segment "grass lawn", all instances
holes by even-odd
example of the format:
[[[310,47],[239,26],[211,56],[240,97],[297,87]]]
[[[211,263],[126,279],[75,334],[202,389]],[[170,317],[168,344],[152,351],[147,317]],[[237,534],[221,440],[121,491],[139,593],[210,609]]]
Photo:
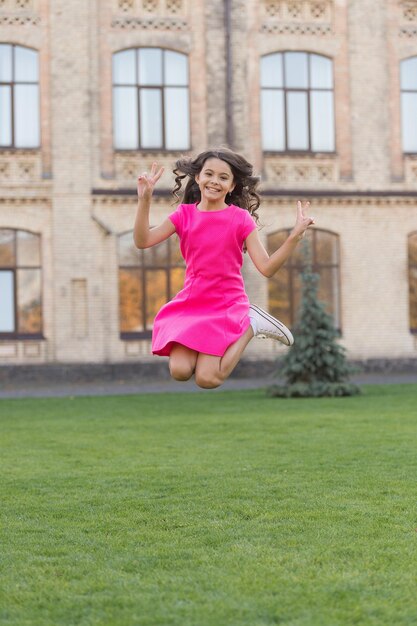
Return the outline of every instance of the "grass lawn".
[[[287,400],[266,398],[262,391],[0,401],[1,543],[0,626],[263,626],[279,624],[284,626],[411,625],[417,624],[416,574],[417,385],[367,387],[363,396],[343,399]]]

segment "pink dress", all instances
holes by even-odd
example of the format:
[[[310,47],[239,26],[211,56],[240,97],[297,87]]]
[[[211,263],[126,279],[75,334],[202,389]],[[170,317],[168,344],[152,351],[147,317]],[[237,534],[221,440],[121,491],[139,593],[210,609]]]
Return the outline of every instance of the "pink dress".
[[[245,291],[241,270],[243,259],[243,242],[257,226],[248,211],[234,205],[218,211],[200,211],[195,204],[181,204],[169,217],[173,224],[180,239],[180,249],[186,263],[186,275],[183,289],[159,311],[154,321],[152,343],[152,352],[157,355],[168,356],[175,342],[202,353],[219,356],[223,356],[227,348],[244,334],[249,326],[249,301]]]

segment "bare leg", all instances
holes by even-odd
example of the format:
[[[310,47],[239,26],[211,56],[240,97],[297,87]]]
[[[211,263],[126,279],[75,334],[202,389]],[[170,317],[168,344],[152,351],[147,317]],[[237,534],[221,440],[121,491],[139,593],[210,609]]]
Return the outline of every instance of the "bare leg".
[[[173,378],[179,381],[185,381],[190,379],[194,373],[198,356],[198,352],[195,351],[180,344],[175,344],[171,350],[169,362],[170,373]]]
[[[195,370],[195,379],[198,386],[205,388],[214,388],[219,386],[228,378],[239,361],[246,347],[254,335],[251,326],[247,330],[236,342],[229,346],[222,358],[220,357],[199,353],[197,359]]]

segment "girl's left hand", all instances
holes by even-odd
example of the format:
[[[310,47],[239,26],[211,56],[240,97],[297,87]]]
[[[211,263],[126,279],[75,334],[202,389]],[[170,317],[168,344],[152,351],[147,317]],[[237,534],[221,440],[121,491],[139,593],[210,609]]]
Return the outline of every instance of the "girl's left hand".
[[[314,218],[307,215],[304,213],[310,208],[310,202],[305,202],[297,201],[297,212],[296,223],[291,233],[298,239],[296,240],[301,240],[305,235],[306,230],[311,226],[315,224]]]

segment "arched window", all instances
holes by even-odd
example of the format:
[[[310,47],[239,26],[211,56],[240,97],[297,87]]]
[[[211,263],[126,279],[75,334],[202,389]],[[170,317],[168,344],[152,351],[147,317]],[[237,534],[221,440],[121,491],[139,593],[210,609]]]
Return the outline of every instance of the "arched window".
[[[190,148],[188,70],[188,59],[186,55],[178,52],[156,48],[139,48],[120,51],[113,55],[113,117],[114,145],[116,149],[127,150],[151,149],[178,150],[186,150]]]
[[[409,290],[409,303],[410,325],[410,331],[413,333],[417,333],[417,232],[411,233],[408,238],[408,268]]]
[[[333,65],[331,60],[324,56],[303,52],[280,52],[263,56],[261,60],[261,110],[262,142],[264,151],[283,152],[289,151],[300,152],[333,152],[335,148],[333,78]]]
[[[0,229],[0,338],[10,337],[27,338],[42,336],[42,297],[40,236],[31,232],[22,230]]]
[[[37,148],[40,144],[39,85],[38,53],[30,48],[8,44],[0,44],[0,147],[23,148]]]
[[[400,68],[401,102],[401,114],[402,136],[403,149],[404,153],[417,153],[417,56],[402,61]]]
[[[339,238],[336,234],[318,229],[312,229],[306,232],[306,238],[311,246],[313,271],[320,276],[318,292],[319,299],[326,305],[326,310],[333,317],[335,328],[341,331],[340,308],[340,271]],[[301,301],[301,273],[305,262],[303,256],[303,246],[300,245],[281,269],[268,281],[269,311],[291,328],[296,323]],[[269,235],[267,242],[268,253],[272,254],[286,239],[290,233],[290,229],[278,231]]]
[[[134,245],[131,231],[120,236],[118,241],[119,267],[119,297],[120,331],[122,339],[150,337],[154,318],[160,307],[175,295],[183,287],[185,266],[176,238],[171,238],[149,249],[138,250]]]

